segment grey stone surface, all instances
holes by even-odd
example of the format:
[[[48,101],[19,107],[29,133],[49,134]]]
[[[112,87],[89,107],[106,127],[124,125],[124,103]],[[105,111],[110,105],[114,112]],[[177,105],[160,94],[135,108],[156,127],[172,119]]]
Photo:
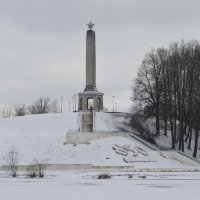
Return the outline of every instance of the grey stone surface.
[[[123,132],[111,132],[113,133],[107,132],[80,132],[72,133],[68,132],[66,136],[66,140],[65,140],[64,144],[90,144],[91,141],[96,139],[100,139],[110,137],[125,137],[131,139],[130,134],[131,133]]]
[[[103,110],[103,93],[98,92],[94,91],[92,92],[83,92],[78,94],[79,96],[79,108],[77,109],[82,110],[87,110],[89,109],[88,100],[91,99],[93,100],[93,110]]]
[[[92,91],[96,90],[96,55],[95,38],[95,32],[93,30],[89,30],[87,31],[86,44],[86,86],[85,91]]]
[[[78,110],[87,110],[92,109],[96,111],[99,110],[103,110],[103,93],[99,92],[98,91],[96,87],[96,55],[95,36],[95,31],[90,29],[90,30],[87,31],[86,42],[86,85],[84,91],[78,94],[79,98],[78,106]]]
[[[93,112],[86,112],[88,113],[84,113],[80,116],[82,116],[81,131],[82,132],[93,132]]]

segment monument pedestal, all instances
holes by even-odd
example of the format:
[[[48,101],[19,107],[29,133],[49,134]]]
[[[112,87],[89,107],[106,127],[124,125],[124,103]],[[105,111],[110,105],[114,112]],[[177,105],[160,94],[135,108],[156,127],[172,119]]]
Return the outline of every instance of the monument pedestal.
[[[78,109],[81,110],[92,110],[96,111],[103,110],[103,93],[102,93],[95,91],[85,91],[83,92],[78,94],[79,96]]]

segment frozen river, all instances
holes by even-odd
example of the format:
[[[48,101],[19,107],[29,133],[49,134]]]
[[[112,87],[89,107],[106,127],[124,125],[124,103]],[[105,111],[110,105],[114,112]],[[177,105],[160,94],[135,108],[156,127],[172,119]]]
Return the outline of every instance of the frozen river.
[[[21,176],[14,178],[9,178],[6,174],[0,173],[0,192],[2,200],[60,200],[64,199],[75,200],[123,200],[130,199],[145,200],[149,199],[158,200],[168,200],[179,199],[183,200],[194,199],[199,199],[200,193],[200,173],[196,172],[162,173],[137,173],[139,172],[131,173],[111,173],[112,179],[102,180],[97,179],[98,173],[92,172],[93,173],[57,172],[52,171],[47,173],[45,178],[41,179],[32,179]]]

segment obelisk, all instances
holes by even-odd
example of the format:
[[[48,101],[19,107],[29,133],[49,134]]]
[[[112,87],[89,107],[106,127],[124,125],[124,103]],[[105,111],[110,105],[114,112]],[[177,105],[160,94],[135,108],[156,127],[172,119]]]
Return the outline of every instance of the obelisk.
[[[96,51],[95,36],[95,32],[93,29],[94,25],[91,21],[88,25],[88,29],[86,35],[86,85],[84,91],[79,93],[78,95],[79,97],[78,110],[80,111],[84,110],[83,111],[91,110],[98,111],[103,110],[103,93],[99,92],[96,87]]]
[[[90,22],[91,23],[87,24],[89,29],[87,32],[86,39],[86,87],[84,91],[94,91],[98,90],[96,88],[96,55],[95,38],[95,31],[91,29],[93,29],[94,24]]]

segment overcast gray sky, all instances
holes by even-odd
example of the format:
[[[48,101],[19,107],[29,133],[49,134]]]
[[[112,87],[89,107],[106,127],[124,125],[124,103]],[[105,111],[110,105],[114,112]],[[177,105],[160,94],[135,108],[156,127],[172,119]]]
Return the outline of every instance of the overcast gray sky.
[[[84,90],[85,84],[85,43],[87,27],[86,25],[90,20],[95,23],[96,38],[97,68],[97,89],[105,93],[104,100],[104,106],[112,111],[112,95],[116,96],[119,111],[127,111],[131,105],[130,101],[132,80],[136,77],[138,67],[141,63],[145,52],[150,50],[153,47],[167,46],[172,41],[199,39],[200,35],[200,0],[0,0],[0,104],[8,104],[31,103],[41,96],[48,96],[53,99],[59,99],[62,95],[65,102],[65,110],[67,110],[67,102],[72,102],[72,95]]]

